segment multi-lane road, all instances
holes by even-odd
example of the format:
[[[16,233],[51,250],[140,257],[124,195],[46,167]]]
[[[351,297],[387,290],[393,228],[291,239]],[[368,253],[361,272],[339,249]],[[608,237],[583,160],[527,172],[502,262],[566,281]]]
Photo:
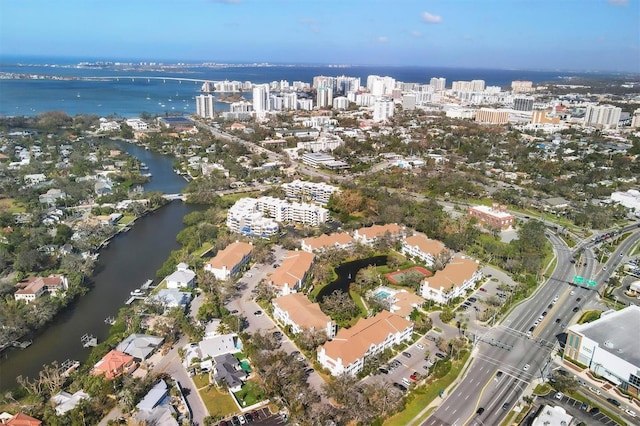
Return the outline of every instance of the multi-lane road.
[[[557,265],[551,276],[528,301],[515,308],[502,324],[494,328],[479,339],[474,350],[474,360],[466,375],[436,410],[423,424],[430,426],[457,425],[479,425],[498,424],[519,400],[527,386],[534,378],[545,377],[550,366],[550,355],[566,325],[581,312],[584,306],[595,299],[597,290],[601,288],[626,254],[640,238],[640,233],[634,232],[610,256],[604,268],[598,269],[594,256],[584,256],[581,264],[571,263],[576,251],[571,250],[562,239],[551,233],[547,233],[557,255]],[[594,290],[572,285],[571,280],[579,273],[596,280],[598,284]],[[637,231],[637,225],[632,225],[621,232]],[[592,242],[580,246],[588,251],[592,246]],[[476,414],[481,407],[482,414]]]

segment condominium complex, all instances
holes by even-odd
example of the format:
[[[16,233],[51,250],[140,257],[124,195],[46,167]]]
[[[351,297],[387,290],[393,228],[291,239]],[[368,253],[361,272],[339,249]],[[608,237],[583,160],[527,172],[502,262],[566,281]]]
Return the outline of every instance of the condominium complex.
[[[446,78],[437,78],[435,77],[430,79],[430,84],[429,84],[433,89],[435,91],[441,91],[445,90],[446,84]]]
[[[622,109],[611,105],[589,105],[586,110],[584,120],[584,126],[591,126],[599,128],[607,128],[605,129],[617,128],[620,120]]]
[[[429,267],[433,266],[434,263],[437,256],[445,250],[444,244],[439,241],[430,239],[426,235],[418,233],[414,235],[403,238],[402,244],[401,253],[406,256],[419,259]]]
[[[323,182],[318,183],[298,180],[291,181],[293,182],[283,184],[282,187],[285,191],[287,198],[294,199],[301,201],[314,201],[322,204],[326,204],[333,193],[339,192],[339,188],[335,186],[329,185]]]
[[[301,288],[311,269],[315,256],[314,254],[302,251],[289,251],[283,259],[281,265],[277,267],[269,278],[269,284],[275,288],[278,295],[286,295],[297,292]]]
[[[243,242],[234,242],[224,249],[219,251],[204,267],[205,270],[212,273],[218,280],[228,280],[242,270],[243,266],[247,264],[251,258],[251,253],[253,249],[253,245]]]
[[[535,91],[532,81],[512,81],[511,86],[513,92],[516,93],[529,93]]]
[[[292,202],[271,197],[261,197],[259,198],[243,198],[237,201],[229,210],[226,223],[230,231],[255,236],[268,236],[275,235],[279,229],[276,222],[292,222],[315,226],[325,222],[329,217],[328,210],[312,204]]]
[[[473,288],[482,275],[477,261],[464,257],[458,257],[451,260],[443,270],[437,271],[433,277],[425,278],[421,284],[420,291],[420,295],[424,298],[444,305],[457,297],[465,296],[467,290]]]
[[[213,119],[215,111],[214,105],[215,99],[212,94],[204,94],[196,96],[196,113],[199,117]]]
[[[273,310],[273,317],[284,326],[290,326],[293,334],[299,334],[306,330],[313,331],[324,331],[329,339],[334,338],[337,328],[336,324],[327,315],[322,312],[318,303],[312,303],[307,296],[301,293],[293,293],[288,295],[279,297],[272,300]]]
[[[489,124],[504,124],[508,123],[509,119],[509,111],[504,109],[481,108],[476,112],[475,119],[477,122]]]
[[[334,376],[345,374],[354,375],[362,370],[366,358],[399,344],[410,341],[413,333],[413,323],[399,316],[383,310],[373,317],[359,320],[353,327],[346,329],[341,329],[333,339],[318,348],[317,353],[317,361]]]
[[[374,102],[373,107],[373,122],[379,122],[386,121],[394,115],[394,111],[395,107],[393,100],[389,98],[379,98]]]

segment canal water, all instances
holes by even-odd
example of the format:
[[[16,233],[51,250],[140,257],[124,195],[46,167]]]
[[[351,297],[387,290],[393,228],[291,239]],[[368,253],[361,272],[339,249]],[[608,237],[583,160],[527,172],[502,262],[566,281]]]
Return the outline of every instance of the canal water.
[[[348,293],[350,284],[355,282],[356,275],[359,271],[372,265],[375,266],[380,266],[387,263],[387,256],[381,255],[343,263],[335,269],[338,278],[320,290],[317,296],[317,301],[320,302],[327,296],[331,295],[336,290]]]
[[[107,336],[109,327],[104,321],[108,316],[115,316],[130,296],[130,292],[139,287],[148,279],[155,279],[155,274],[168,257],[171,251],[180,248],[175,237],[184,228],[182,220],[184,215],[203,207],[184,204],[179,201],[173,201],[155,212],[138,220],[129,232],[120,234],[113,238],[108,246],[101,250],[94,273],[90,280],[91,290],[79,299],[67,310],[54,318],[53,322],[33,338],[33,344],[25,349],[10,349],[0,354],[0,391],[15,387],[17,375],[36,377],[42,366],[53,361],[63,362],[68,359],[84,362],[91,351],[82,347],[81,338],[86,333],[94,335],[102,342]],[[152,176],[151,182],[145,185],[145,189],[170,193],[180,193],[186,184],[185,180],[173,172],[173,158],[153,153],[132,144],[117,142],[118,146],[146,163]]]

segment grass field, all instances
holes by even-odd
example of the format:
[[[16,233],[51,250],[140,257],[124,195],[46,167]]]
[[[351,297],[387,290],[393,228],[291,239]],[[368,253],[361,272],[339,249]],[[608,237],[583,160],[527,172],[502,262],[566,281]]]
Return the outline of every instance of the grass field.
[[[219,390],[213,387],[209,390],[204,389],[199,391],[203,401],[208,411],[210,416],[216,416],[225,417],[238,411],[238,408],[232,396],[228,394],[220,392]]]

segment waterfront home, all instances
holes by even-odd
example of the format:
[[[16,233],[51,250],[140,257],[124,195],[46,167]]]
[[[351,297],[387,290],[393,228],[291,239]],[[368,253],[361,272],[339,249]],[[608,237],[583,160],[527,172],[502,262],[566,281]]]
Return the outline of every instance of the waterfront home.
[[[354,246],[355,242],[352,236],[345,232],[335,233],[329,235],[325,234],[318,237],[305,238],[301,240],[301,249],[307,252],[322,252],[333,249],[343,249],[348,250]]]
[[[99,361],[95,364],[90,373],[96,376],[103,375],[108,381],[124,374],[131,374],[137,367],[133,356],[124,353],[116,350],[111,350]]]
[[[226,385],[232,393],[240,391],[243,384],[247,377],[247,373],[242,368],[238,359],[232,355],[227,353],[214,358],[214,379],[217,385],[220,386]]]
[[[208,366],[211,367],[211,362],[206,361],[224,354],[233,354],[241,351],[242,344],[236,332],[220,333],[220,327],[221,321],[216,319],[206,325],[204,338],[198,343],[192,343],[184,346],[185,354],[183,364],[186,368],[192,365],[194,359],[204,360],[200,365],[203,370]]]
[[[190,302],[193,297],[191,293],[181,292],[175,289],[161,289],[158,293],[147,298],[151,303],[158,303],[162,305],[166,311],[178,307],[184,311]]]
[[[445,249],[444,244],[437,240],[429,239],[425,234],[417,233],[411,236],[405,237],[402,241],[401,253],[407,257],[420,259],[428,267],[432,267],[438,255],[440,255]]]
[[[443,270],[437,271],[433,277],[428,277],[423,280],[420,287],[420,295],[424,298],[443,305],[456,298],[465,296],[468,289],[472,289],[476,283],[482,276],[478,262],[472,259],[463,256],[452,259]]]
[[[60,416],[75,408],[83,399],[90,399],[89,395],[85,392],[80,390],[73,394],[63,391],[61,391],[54,395],[50,399],[55,407],[56,414]]]
[[[4,412],[0,414],[0,420],[1,424],[11,426],[38,426],[42,425],[42,421],[27,415],[21,412],[14,415]]]
[[[16,284],[19,289],[14,294],[15,300],[24,300],[27,304],[46,294],[53,296],[56,296],[68,289],[68,281],[66,277],[62,275],[51,275],[47,277],[30,277]]]
[[[269,278],[269,284],[276,288],[277,294],[282,296],[297,292],[302,285],[312,267],[315,256],[314,254],[302,251],[289,251],[285,256],[280,266],[277,267],[274,272]]]
[[[140,334],[131,334],[116,346],[116,350],[132,356],[138,360],[142,361],[148,358],[163,342],[165,338],[150,335]]]
[[[387,224],[385,225],[374,225],[370,227],[364,227],[355,231],[353,236],[356,242],[367,245],[371,245],[381,238],[388,237],[392,240],[396,240],[402,237],[405,233],[404,227],[396,224]]]
[[[192,270],[190,270],[187,264],[182,262],[177,265],[177,270],[165,278],[166,284],[168,289],[186,288],[194,287],[196,275]]]
[[[204,267],[205,270],[213,274],[217,279],[225,281],[238,274],[246,264],[250,261],[253,248],[252,244],[236,241],[217,253]]]
[[[336,332],[337,328],[336,324],[327,315],[322,312],[318,303],[312,303],[303,293],[293,293],[272,300],[274,318],[284,326],[290,326],[293,334],[298,334],[305,330],[316,331],[323,330],[329,339],[333,338]]]
[[[399,316],[384,310],[373,317],[359,320],[353,327],[346,329],[341,329],[334,338],[318,348],[317,353],[317,361],[334,376],[338,376],[342,374],[356,375],[363,368],[365,360],[368,356],[374,355],[394,346],[411,340],[413,329],[413,323]]]

